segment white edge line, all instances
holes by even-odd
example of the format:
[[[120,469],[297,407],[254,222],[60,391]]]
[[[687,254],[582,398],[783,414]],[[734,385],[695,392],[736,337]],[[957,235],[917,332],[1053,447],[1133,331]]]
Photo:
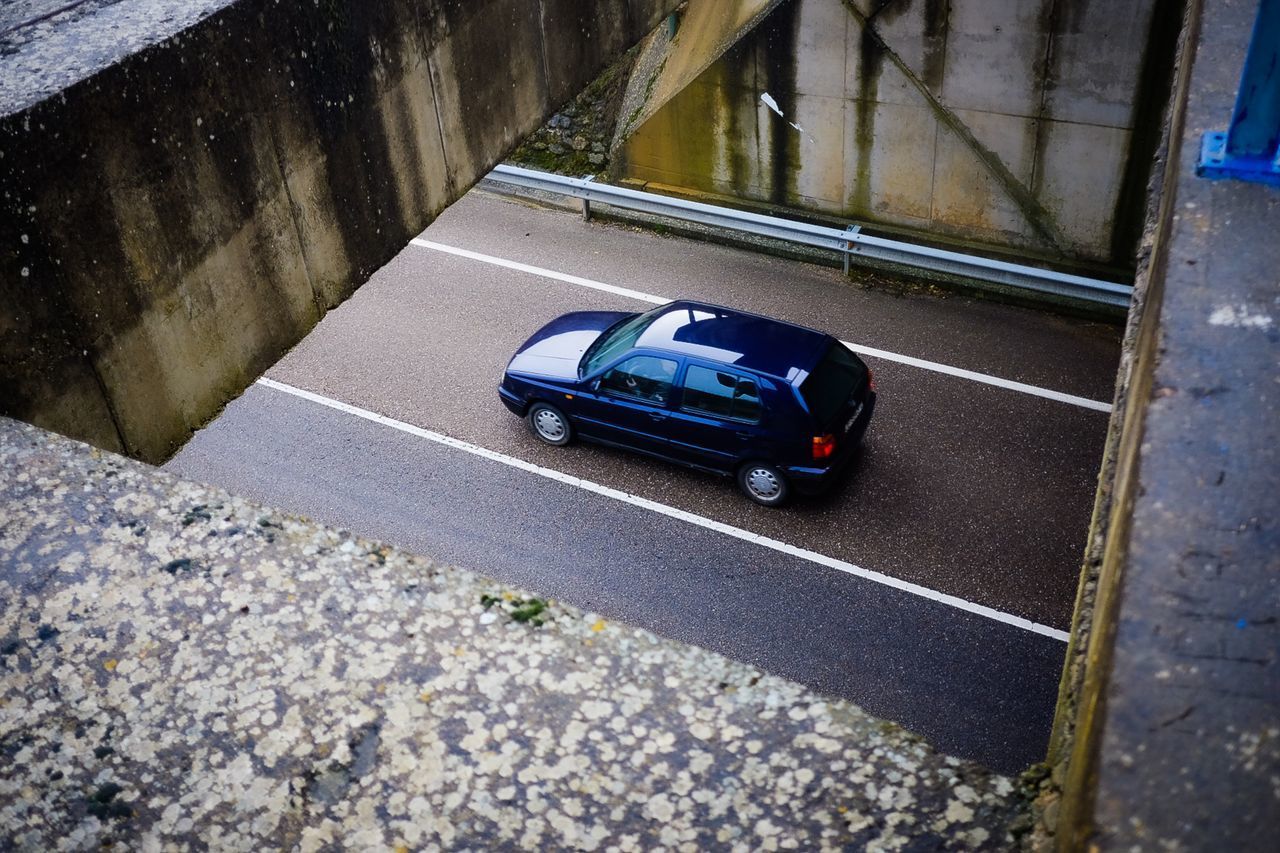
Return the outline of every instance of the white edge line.
[[[616,286],[594,280],[566,274],[547,269],[425,240],[421,238],[416,238],[411,241],[413,245],[463,257],[511,269],[553,279],[658,305],[669,303],[671,299]]]
[[[932,371],[1105,413],[1112,412],[1112,404],[1081,397],[939,363],[843,341],[844,345],[861,354]],[[674,301],[669,298],[611,285],[597,281],[418,238],[411,240],[413,245],[511,269],[659,305]]]
[[[861,354],[893,361],[912,366],[1048,399],[1066,403],[1092,410],[1107,413],[1112,412],[1112,404],[1068,394],[947,365],[881,350],[842,340],[844,345]]]
[[[1056,640],[1067,642],[1069,638],[1066,632],[988,607],[857,566],[853,564],[607,486],[547,468],[439,433],[428,430],[302,389],[264,377],[257,380],[258,384],[443,445],[587,491],[817,564],[869,581]]]

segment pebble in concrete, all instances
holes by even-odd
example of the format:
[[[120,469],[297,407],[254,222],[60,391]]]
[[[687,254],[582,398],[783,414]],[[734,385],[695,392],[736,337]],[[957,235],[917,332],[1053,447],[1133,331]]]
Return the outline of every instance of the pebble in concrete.
[[[946,755],[893,725],[745,665],[355,537],[312,524],[5,419],[0,421],[0,848],[25,850],[82,849],[114,843],[129,849],[157,850],[199,844],[225,850],[300,849],[572,848],[585,850],[1007,849],[1008,827],[1021,811],[1011,780]]]

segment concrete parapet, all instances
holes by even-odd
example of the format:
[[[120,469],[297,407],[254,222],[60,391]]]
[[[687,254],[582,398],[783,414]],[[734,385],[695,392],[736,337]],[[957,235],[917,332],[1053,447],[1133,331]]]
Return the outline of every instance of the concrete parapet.
[[[1276,393],[1280,346],[1280,244],[1280,191],[1260,185],[1207,181],[1194,175],[1202,134],[1229,122],[1254,11],[1254,5],[1207,0],[1190,4],[1184,29],[1175,90],[1150,206],[1135,304],[1125,348],[1119,392],[1051,756],[1052,775],[1041,800],[1042,831],[1056,831],[1057,850],[1207,849],[1271,850],[1280,821],[1280,630],[1280,501],[1276,490],[1280,461],[1280,397]]]
[[[277,3],[264,0],[209,0],[178,9],[163,0],[128,0],[90,13],[46,20],[36,40],[23,28],[3,33],[0,133],[0,412],[154,462],[166,457],[424,227],[612,58],[658,23],[675,0],[616,0],[587,7],[564,0],[467,2]]]
[[[285,515],[0,417],[0,542],[0,848],[24,850],[205,845],[225,849],[950,849],[1009,849],[1012,825],[1023,808],[1012,780],[943,754],[896,726],[751,667],[358,538]]]

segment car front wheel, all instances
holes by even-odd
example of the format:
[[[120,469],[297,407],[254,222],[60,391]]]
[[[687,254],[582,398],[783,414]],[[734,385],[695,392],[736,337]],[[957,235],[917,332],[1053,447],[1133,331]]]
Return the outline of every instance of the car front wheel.
[[[548,404],[539,402],[530,407],[526,417],[530,428],[537,437],[549,444],[556,446],[563,446],[569,443],[572,437],[572,429],[566,416],[558,409]]]
[[[749,462],[739,468],[737,479],[739,486],[745,495],[757,503],[769,507],[775,507],[785,503],[789,494],[789,488],[783,473],[775,466],[759,462]]]

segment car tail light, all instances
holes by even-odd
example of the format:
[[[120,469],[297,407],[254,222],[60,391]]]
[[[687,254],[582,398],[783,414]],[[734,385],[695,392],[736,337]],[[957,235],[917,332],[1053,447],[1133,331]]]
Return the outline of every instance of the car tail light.
[[[836,448],[836,439],[834,435],[830,434],[813,437],[812,455],[815,461],[823,460],[833,456]]]
[[[867,374],[869,387],[872,392],[876,392],[876,384],[874,374],[869,368]]]

